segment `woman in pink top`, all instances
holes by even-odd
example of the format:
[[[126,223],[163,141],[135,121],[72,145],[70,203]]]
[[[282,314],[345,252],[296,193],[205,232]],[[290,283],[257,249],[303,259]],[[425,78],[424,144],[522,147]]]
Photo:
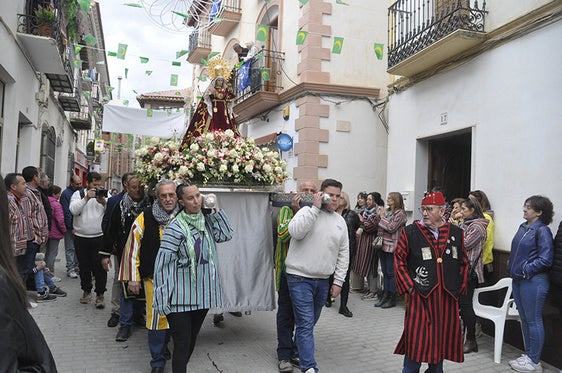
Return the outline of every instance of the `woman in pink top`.
[[[48,197],[52,210],[52,224],[47,245],[45,259],[48,268],[53,276],[55,272],[54,265],[55,260],[58,253],[59,240],[62,239],[67,230],[66,228],[62,206],[59,202],[61,194],[61,187],[54,185],[48,189]]]

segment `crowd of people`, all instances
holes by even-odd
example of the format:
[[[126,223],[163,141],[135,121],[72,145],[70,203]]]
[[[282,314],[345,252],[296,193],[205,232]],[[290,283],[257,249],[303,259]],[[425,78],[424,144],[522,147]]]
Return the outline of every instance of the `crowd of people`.
[[[26,328],[14,330],[6,323],[1,329],[14,337],[0,343],[8,358],[1,359],[0,371],[36,370],[56,373],[56,366],[46,341],[26,309],[68,295],[58,285],[54,267],[60,241],[64,239],[67,277],[80,279],[80,303],[104,310],[108,270],[114,270],[108,327],[118,327],[115,341],[128,341],[134,322],[147,328],[151,373],[163,372],[167,360],[171,359],[173,373],[185,372],[207,311],[223,305],[216,243],[231,240],[235,228],[213,194],[210,205],[203,208],[204,199],[197,186],[164,180],[157,184],[153,194],[146,192],[134,172],[122,175],[123,192],[110,194],[104,189],[100,173],[89,172],[84,187],[79,177],[73,176],[67,189],[51,184],[46,174],[32,165],[17,173],[6,174],[0,185],[0,277],[2,297],[14,302],[3,302],[1,316],[15,318]],[[404,355],[403,372],[418,372],[423,363],[428,363],[428,372],[442,372],[444,359],[462,363],[465,353],[477,352],[478,321],[471,302],[476,287],[489,283],[493,269],[493,212],[485,192],[477,190],[448,202],[440,189],[425,194],[420,206],[421,219],[408,224],[402,193],[390,192],[384,202],[379,192],[360,193],[353,209],[340,181],[326,178],[319,187],[311,181],[303,181],[290,203],[280,208],[275,220],[275,284],[277,292],[277,352],[279,372],[293,372],[295,367],[305,373],[320,371],[315,357],[314,327],[324,307],[330,307],[340,295],[339,313],[345,317],[354,317],[348,306],[349,292],[363,293],[360,299],[382,309],[394,308],[399,294],[405,296],[404,330],[394,353]],[[549,270],[552,266],[552,283],[556,290],[562,288],[562,223],[555,241],[548,226],[553,221],[553,205],[545,196],[531,196],[524,202],[522,223],[513,239],[507,271],[513,282],[513,297],[521,317],[525,354],[509,363],[518,372],[542,372],[540,361],[544,338],[542,310],[550,284]],[[36,291],[32,301],[27,298],[26,289]]]

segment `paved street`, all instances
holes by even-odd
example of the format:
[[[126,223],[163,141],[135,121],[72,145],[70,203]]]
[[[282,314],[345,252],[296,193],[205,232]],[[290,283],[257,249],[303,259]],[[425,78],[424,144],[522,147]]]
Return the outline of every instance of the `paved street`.
[[[122,372],[127,373],[150,372],[149,363],[150,357],[146,340],[146,331],[136,326],[128,342],[120,343],[114,340],[118,328],[107,328],[106,323],[110,315],[109,300],[110,294],[106,292],[106,310],[95,310],[93,303],[86,305],[80,304],[78,300],[81,294],[79,279],[71,279],[64,276],[60,285],[69,295],[54,302],[39,304],[37,308],[30,310],[49,343],[60,372]],[[332,308],[325,308],[316,328],[316,357],[321,372],[333,373],[384,372],[400,372],[403,358],[392,353],[401,334],[403,322],[403,302],[395,308],[384,310],[373,307],[373,302],[361,301],[359,294],[350,294],[349,307],[354,314],[354,318],[346,318],[338,314],[339,298]],[[191,373],[209,372],[238,373],[256,372],[261,373],[277,373],[275,319],[275,312],[255,312],[250,315],[237,318],[226,313],[223,327],[213,327],[212,316],[208,316],[200,333],[197,345],[188,368]],[[519,356],[521,351],[504,343],[501,364],[493,363],[493,339],[485,335],[478,339],[479,352],[466,355],[465,362],[461,364],[445,362],[445,372],[512,372],[507,361]],[[57,274],[64,275],[64,262],[56,262]],[[543,363],[544,371],[555,373],[558,369]],[[167,364],[166,373],[171,372],[171,364]],[[111,284],[111,274],[107,284]]]

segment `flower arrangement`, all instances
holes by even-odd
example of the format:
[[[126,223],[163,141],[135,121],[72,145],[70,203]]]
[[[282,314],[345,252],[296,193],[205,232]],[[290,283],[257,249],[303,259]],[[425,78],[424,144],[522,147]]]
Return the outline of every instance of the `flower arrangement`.
[[[246,138],[236,137],[232,130],[209,132],[198,137],[188,146],[182,146],[178,139],[163,141],[156,137],[152,138],[150,144],[142,147],[134,153],[139,161],[137,171],[145,185],[152,187],[163,178],[180,181],[189,181],[201,186],[209,184],[228,184],[233,183],[251,186],[262,185],[270,185],[282,183],[288,176],[286,169],[286,162],[280,158],[278,153],[267,148],[259,148],[251,137]]]
[[[52,25],[55,23],[55,13],[53,7],[49,5],[44,6],[40,5],[37,8],[34,12],[36,19],[37,24],[41,24]]]

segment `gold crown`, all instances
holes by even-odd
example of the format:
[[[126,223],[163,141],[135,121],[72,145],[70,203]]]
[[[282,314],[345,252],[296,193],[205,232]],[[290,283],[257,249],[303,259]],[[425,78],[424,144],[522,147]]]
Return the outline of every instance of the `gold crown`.
[[[207,76],[212,80],[219,76],[223,76],[227,82],[230,78],[232,69],[229,65],[227,61],[219,55],[218,55],[208,60],[207,71]]]

